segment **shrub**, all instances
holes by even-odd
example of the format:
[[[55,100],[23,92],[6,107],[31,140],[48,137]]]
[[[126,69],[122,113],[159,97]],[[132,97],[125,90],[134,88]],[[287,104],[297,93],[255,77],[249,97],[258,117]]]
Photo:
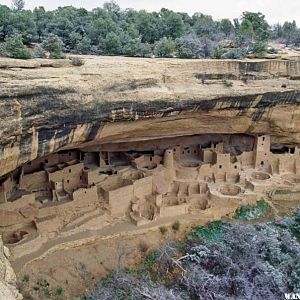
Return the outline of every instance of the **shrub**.
[[[62,51],[63,47],[63,43],[59,37],[53,34],[50,34],[47,39],[43,41],[42,46],[44,49],[50,53],[50,58],[57,59],[65,58],[64,57],[64,55]]]
[[[267,202],[263,199],[260,200],[256,202],[258,203],[254,206],[246,206],[239,208],[235,213],[233,218],[246,220],[251,220],[259,218],[265,215],[267,212],[269,208],[269,206]]]
[[[140,39],[138,38],[134,39],[129,39],[123,47],[122,52],[124,55],[133,56],[138,56],[139,49],[141,48],[142,43]]]
[[[72,57],[71,60],[71,64],[74,66],[81,66],[85,64],[84,60],[78,57]]]
[[[300,208],[298,208],[298,209],[294,214],[290,221],[289,228],[290,232],[300,241]]]
[[[0,56],[5,56],[3,57],[8,56],[6,51],[5,44],[6,43],[0,43]]]
[[[222,241],[217,242],[205,241],[192,244],[187,246],[186,251],[186,260],[183,266],[185,270],[183,277],[183,283],[191,295],[198,299],[208,299],[212,298],[219,299],[280,299],[281,295],[291,289],[295,290],[296,284],[292,282],[294,277],[297,282],[298,274],[291,276],[290,269],[294,270],[300,258],[300,248],[287,231],[282,231],[269,225],[263,224],[254,225],[237,224],[227,226],[227,230],[224,235]]]
[[[258,56],[262,56],[266,54],[267,52],[267,44],[264,42],[259,41],[254,43],[253,43],[250,49],[250,51],[254,54]]]
[[[151,269],[156,262],[158,255],[157,251],[151,251],[147,256],[145,259],[144,264],[144,265],[147,269]]]
[[[178,220],[176,221],[172,224],[172,229],[175,231],[179,231],[180,227],[180,223]]]
[[[44,295],[46,298],[50,298],[51,296],[51,292],[48,287],[45,287],[44,290]]]
[[[47,56],[45,51],[39,44],[34,51],[33,53],[33,57],[38,58],[46,58]]]
[[[246,57],[246,51],[244,49],[238,48],[233,48],[235,49],[230,49],[221,55],[221,58],[226,59],[241,59]]]
[[[217,59],[221,59],[224,54],[226,53],[226,49],[221,47],[216,47],[213,52],[213,57]]]
[[[227,227],[223,222],[219,221],[214,221],[205,226],[202,226],[194,228],[191,233],[188,237],[188,239],[193,239],[191,240],[198,239],[203,239],[211,241],[218,241],[222,240],[225,233],[227,229]]]
[[[290,191],[281,189],[277,189],[275,192],[276,195],[286,195],[292,193]]]
[[[99,282],[95,290],[89,299],[134,299],[138,300],[149,299],[158,299],[183,300],[188,298],[182,298],[182,293],[178,289],[168,288],[158,283],[153,282],[148,276],[144,276],[140,278],[138,278],[127,272],[122,272],[116,273],[110,278],[103,281]]]
[[[224,80],[223,82],[224,86],[228,87],[232,87],[233,86],[233,82],[228,80]]]
[[[283,219],[273,223],[252,225],[248,224],[231,224],[218,221],[210,223],[205,226],[195,228],[183,243],[170,243],[162,247],[157,252],[152,252],[146,257],[142,269],[135,272],[122,271],[112,274],[99,282],[94,292],[89,299],[135,299],[140,300],[151,297],[151,299],[182,299],[186,300],[195,299],[264,299],[269,300],[280,299],[284,293],[299,292],[300,286],[300,249],[299,244],[288,231],[289,225],[300,224],[300,208],[291,219]]]
[[[54,294],[55,296],[59,297],[63,295],[63,289],[60,287],[59,287],[55,289]]]
[[[169,39],[165,37],[155,43],[154,48],[154,54],[159,57],[171,57],[175,47],[175,45],[172,39]]]
[[[87,37],[83,37],[82,39],[77,42],[75,49],[77,53],[82,54],[88,54],[92,52],[91,47],[92,49],[91,40]]]
[[[146,253],[147,252],[149,248],[148,244],[144,241],[141,241],[139,244],[139,248],[142,253]]]
[[[293,269],[291,274],[291,278],[290,280],[291,284],[293,287],[293,292],[295,293],[299,293],[300,289],[300,262],[298,262],[298,263]]]
[[[181,58],[197,58],[201,56],[201,53],[202,45],[197,35],[195,34],[189,34],[177,39],[176,38],[175,44],[176,42],[177,56]]]
[[[5,52],[6,53],[8,57],[22,59],[27,59],[31,58],[31,55],[28,49],[24,46],[21,35],[17,33],[14,34],[6,38],[4,46]]]
[[[160,227],[159,228],[159,229],[162,235],[166,234],[168,230],[166,226],[162,226]]]
[[[146,43],[142,43],[140,48],[137,54],[137,56],[144,57],[151,57],[153,55],[152,50],[152,48],[150,44]]]
[[[270,48],[268,48],[267,51],[269,54],[278,54],[278,50],[276,48],[272,47]]]
[[[278,221],[270,224],[232,224],[216,221],[202,227],[195,228],[189,239],[179,245],[175,243],[165,245],[156,252],[152,252],[147,257],[144,264],[151,268],[144,268],[142,272],[130,272],[123,271],[112,274],[98,283],[91,299],[134,299],[141,300],[150,295],[152,299],[227,299],[264,299],[268,300],[281,299],[284,293],[299,292],[300,274],[300,246],[290,234],[286,226],[279,226]],[[293,223],[300,215],[300,209],[291,220],[286,221]]]
[[[23,277],[23,282],[24,282],[28,283],[30,279],[30,276],[27,274],[26,273]]]
[[[121,40],[119,35],[113,32],[111,32],[107,34],[104,41],[104,46],[106,54],[111,55],[117,55],[121,54],[122,49],[122,45]]]

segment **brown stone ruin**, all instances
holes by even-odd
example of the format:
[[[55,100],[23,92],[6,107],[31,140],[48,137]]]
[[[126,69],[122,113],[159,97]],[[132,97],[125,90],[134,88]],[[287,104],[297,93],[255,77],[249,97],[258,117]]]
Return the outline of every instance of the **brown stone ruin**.
[[[99,219],[99,223],[126,219],[136,226],[140,226],[181,216],[209,214],[213,220],[218,215],[232,213],[241,205],[253,205],[262,197],[267,195],[274,196],[274,190],[282,188],[297,192],[300,184],[300,147],[272,147],[270,136],[224,135],[201,135],[195,136],[148,142],[144,145],[132,143],[93,145],[83,148],[64,150],[29,162],[20,168],[1,178],[0,185],[0,229],[3,233],[3,240],[11,249],[14,259],[38,250],[44,243],[54,238],[72,235],[96,215]]]

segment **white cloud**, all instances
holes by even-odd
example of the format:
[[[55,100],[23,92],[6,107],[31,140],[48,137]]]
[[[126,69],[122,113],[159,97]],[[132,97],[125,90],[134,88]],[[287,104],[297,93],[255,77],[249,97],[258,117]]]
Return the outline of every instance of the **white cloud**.
[[[215,19],[228,18],[232,19],[240,16],[243,11],[259,11],[265,14],[269,23],[283,22],[287,20],[296,20],[300,26],[300,0],[250,0],[252,1],[246,0],[118,0],[117,3],[123,8],[145,9],[151,11],[157,11],[164,7],[177,11],[181,11],[190,13],[199,12],[212,15]],[[72,5],[78,7],[83,7],[90,9],[101,6],[106,0],[67,0],[63,1],[59,0],[26,0],[26,7],[31,9],[37,6],[43,6],[48,9],[54,9],[59,6],[63,6]],[[0,0],[0,3],[10,6],[11,2],[10,0]]]

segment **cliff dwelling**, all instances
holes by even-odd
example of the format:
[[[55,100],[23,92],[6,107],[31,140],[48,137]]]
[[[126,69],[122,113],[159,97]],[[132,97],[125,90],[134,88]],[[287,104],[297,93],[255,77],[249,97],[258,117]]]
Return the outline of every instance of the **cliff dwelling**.
[[[0,189],[0,228],[3,233],[3,241],[11,250],[14,259],[18,259],[40,249],[48,240],[69,236],[81,230],[81,226],[97,215],[100,227],[105,225],[108,220],[129,220],[135,226],[139,226],[182,216],[194,215],[200,218],[204,215],[210,215],[212,219],[224,215],[233,213],[240,206],[253,205],[262,197],[280,197],[273,192],[278,189],[287,189],[294,192],[284,197],[293,197],[300,189],[300,148],[275,145],[272,146],[270,136],[230,135],[199,135],[148,141],[143,144],[126,142],[86,146],[82,148],[64,150],[30,161],[1,178]]]
[[[241,207],[255,209],[263,198],[268,208],[265,219],[277,218],[299,206],[300,192],[300,127],[299,58],[271,60],[208,60],[148,59],[108,57],[102,58],[85,56],[85,65],[76,68],[68,65],[68,60],[61,60],[62,67],[50,67],[43,61],[33,61],[46,66],[31,68],[32,61],[22,61],[22,71],[17,71],[8,66],[2,68],[0,110],[0,228],[3,243],[10,251],[9,261],[25,291],[42,299],[33,289],[40,280],[46,280],[54,288],[62,287],[72,300],[106,275],[117,269],[118,258],[123,249],[129,253],[123,266],[130,267],[143,259],[140,243],[148,244],[148,253],[171,241],[183,239],[193,227],[202,226],[217,220],[237,222],[231,219]],[[224,79],[233,81],[232,87],[224,85]],[[172,227],[177,221],[181,228],[176,231]],[[249,75],[254,76],[245,83],[242,78]],[[27,274],[30,278],[28,285],[23,279]],[[205,81],[201,82],[202,74],[208,75]]]

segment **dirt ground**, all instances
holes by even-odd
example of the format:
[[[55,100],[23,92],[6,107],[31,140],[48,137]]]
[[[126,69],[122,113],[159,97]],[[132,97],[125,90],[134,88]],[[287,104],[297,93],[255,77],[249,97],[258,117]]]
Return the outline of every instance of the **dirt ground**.
[[[37,300],[50,299],[74,299],[88,293],[98,280],[121,267],[132,267],[139,263],[151,250],[156,249],[168,241],[183,238],[190,229],[190,225],[181,224],[178,232],[167,226],[168,231],[163,235],[158,227],[143,234],[134,234],[134,235],[110,238],[87,245],[55,252],[42,259],[36,260],[26,265],[17,275],[21,292],[25,299],[33,299]]]
[[[58,299],[69,300],[80,299],[80,297],[89,293],[99,279],[103,278],[110,273],[124,267],[133,267],[140,263],[150,251],[158,248],[169,241],[172,241],[184,238],[194,225],[204,225],[208,220],[199,218],[197,219],[181,221],[179,230],[174,230],[171,223],[158,227],[150,228],[146,231],[134,231],[130,233],[125,233],[120,236],[107,236],[103,239],[81,246],[56,251],[49,254],[42,258],[29,262],[17,273],[19,288],[25,299],[41,300],[48,299]],[[272,208],[266,216],[254,222],[267,222],[283,216],[290,216],[295,209],[300,206],[300,198],[299,201],[277,201],[273,203]],[[161,227],[167,228],[166,234],[161,232]]]

